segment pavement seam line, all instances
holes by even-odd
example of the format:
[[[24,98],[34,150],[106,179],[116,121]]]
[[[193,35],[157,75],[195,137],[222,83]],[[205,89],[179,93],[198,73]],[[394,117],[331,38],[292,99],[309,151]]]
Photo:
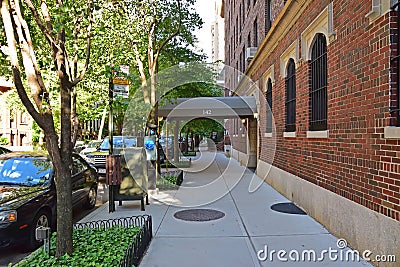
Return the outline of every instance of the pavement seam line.
[[[220,176],[222,176],[225,183],[229,191],[228,191],[230,196],[232,199],[232,200],[237,212],[243,227],[246,233],[247,237],[247,238],[253,249],[253,252],[257,251],[257,250],[254,243],[253,242],[246,226],[240,213],[236,202],[233,196],[231,191],[237,184],[231,189],[230,188],[225,178],[222,174],[221,169],[219,165],[217,159],[215,162],[217,166],[219,173],[220,171]],[[258,261],[257,260],[258,266],[262,267],[261,263]],[[229,165],[229,162],[228,164],[226,167],[230,166]],[[252,253],[250,250],[250,254],[252,255]],[[253,257],[252,258],[253,260]]]

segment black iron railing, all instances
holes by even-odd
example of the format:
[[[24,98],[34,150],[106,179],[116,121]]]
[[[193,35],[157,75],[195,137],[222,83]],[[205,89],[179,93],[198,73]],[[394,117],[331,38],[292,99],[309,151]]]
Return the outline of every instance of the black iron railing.
[[[395,126],[400,126],[400,17],[399,10],[400,2],[395,3],[391,8],[393,12],[394,11],[396,15],[396,28],[394,34],[394,38],[393,42],[396,42],[396,55],[391,58],[392,61],[396,61],[396,69],[394,74],[396,75],[396,86],[395,90],[396,98],[395,105],[391,105],[390,108],[390,112],[396,119]]]
[[[311,63],[311,77],[310,100],[310,130],[313,131],[323,130],[327,130],[327,44],[325,36],[323,34],[319,33],[316,38],[316,40],[312,48]]]
[[[149,215],[143,215],[139,216],[135,216],[124,218],[94,221],[83,223],[78,223],[74,225],[74,229],[91,228],[102,229],[104,230],[111,227],[116,226],[121,226],[129,228],[140,227],[140,229],[136,236],[133,239],[131,244],[126,250],[124,255],[121,259],[118,266],[125,267],[138,266],[144,254],[150,243],[153,236],[152,231],[152,217]],[[118,240],[116,240],[116,247],[118,244]]]

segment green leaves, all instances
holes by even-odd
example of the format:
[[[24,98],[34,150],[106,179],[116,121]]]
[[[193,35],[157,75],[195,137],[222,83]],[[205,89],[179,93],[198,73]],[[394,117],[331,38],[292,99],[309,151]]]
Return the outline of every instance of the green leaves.
[[[105,230],[92,228],[75,229],[73,232],[73,237],[74,251],[71,256],[67,254],[57,259],[54,255],[56,233],[52,235],[50,256],[41,251],[36,255],[16,265],[21,267],[28,266],[39,266],[43,267],[50,266],[118,266],[118,264],[124,255],[125,251],[131,244],[133,239],[139,231],[140,227],[131,228],[120,226],[114,226]]]

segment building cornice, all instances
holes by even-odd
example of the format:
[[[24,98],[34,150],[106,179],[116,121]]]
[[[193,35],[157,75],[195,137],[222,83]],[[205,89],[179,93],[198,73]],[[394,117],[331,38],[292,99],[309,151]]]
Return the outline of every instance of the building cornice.
[[[261,65],[270,55],[274,50],[279,43],[279,41],[283,39],[297,21],[307,7],[311,1],[303,0],[288,0],[282,10],[277,17],[268,33],[259,47],[253,59],[250,63],[245,72],[246,75],[251,76],[259,69]]]

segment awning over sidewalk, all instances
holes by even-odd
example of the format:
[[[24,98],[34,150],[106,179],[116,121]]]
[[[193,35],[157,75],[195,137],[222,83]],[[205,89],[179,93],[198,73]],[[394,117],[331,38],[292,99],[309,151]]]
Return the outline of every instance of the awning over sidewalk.
[[[203,117],[212,118],[238,118],[255,117],[257,113],[257,108],[255,96],[248,96],[242,97],[236,96],[234,97],[209,97],[187,98],[179,98],[175,100],[167,101],[164,103],[160,102],[158,112],[158,116],[164,118],[169,117],[170,119],[189,118],[199,118]]]

